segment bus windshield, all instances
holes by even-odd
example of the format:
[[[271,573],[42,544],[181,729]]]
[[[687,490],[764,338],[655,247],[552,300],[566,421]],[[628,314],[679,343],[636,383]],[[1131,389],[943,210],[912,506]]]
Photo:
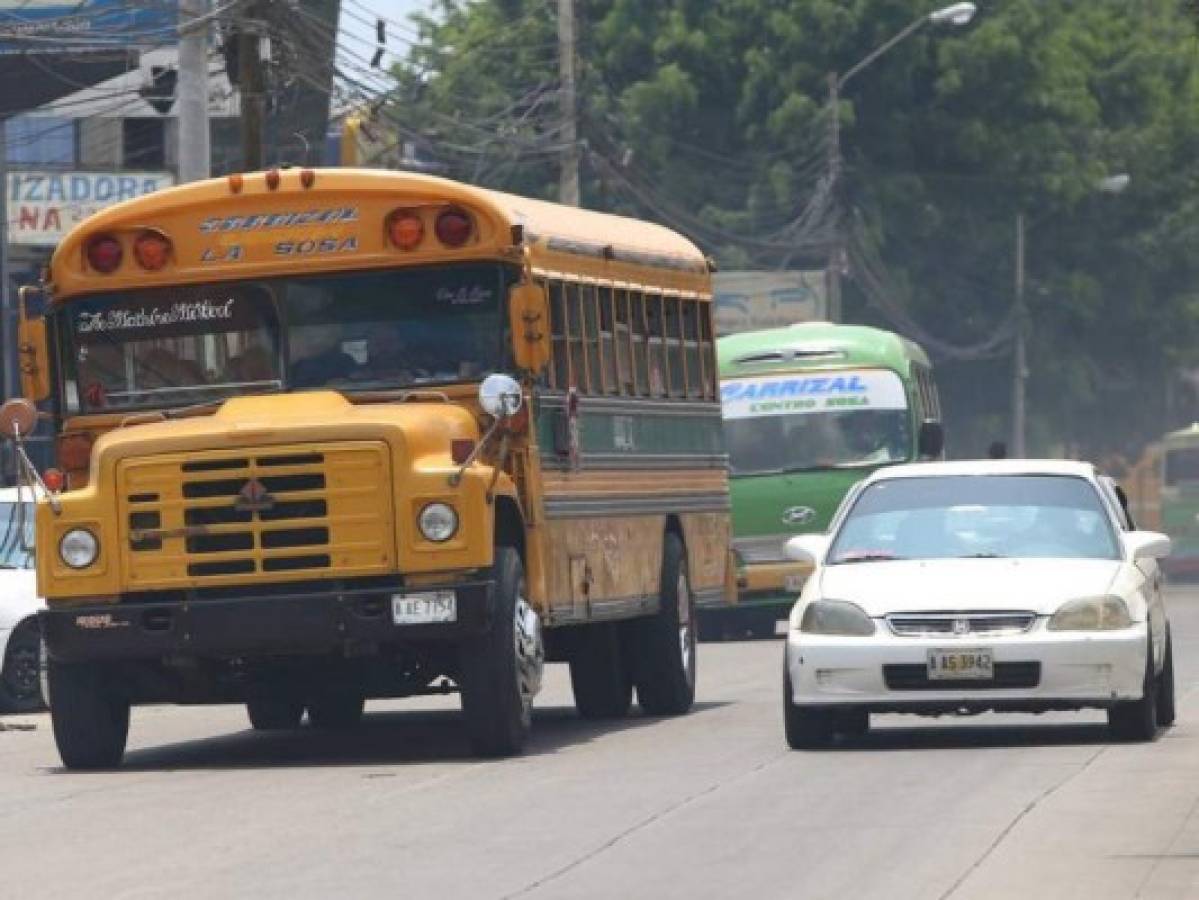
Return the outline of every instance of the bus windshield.
[[[69,343],[65,401],[70,412],[96,412],[206,403],[241,394],[299,389],[380,390],[477,379],[503,367],[506,331],[502,325],[503,302],[510,276],[506,268],[492,262],[411,269],[279,278],[165,288],[94,296],[69,303],[65,314]]]
[[[1170,448],[1166,451],[1165,460],[1164,483],[1169,486],[1185,483],[1199,481],[1199,447]]]
[[[732,475],[747,475],[841,468],[865,468],[910,460],[914,451],[904,384],[896,373],[885,370],[848,370],[729,379],[722,383],[722,408]]]

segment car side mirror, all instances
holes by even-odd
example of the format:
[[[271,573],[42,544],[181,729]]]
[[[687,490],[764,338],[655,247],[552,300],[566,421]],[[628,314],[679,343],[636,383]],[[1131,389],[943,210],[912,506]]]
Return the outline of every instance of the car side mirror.
[[[930,459],[937,459],[943,455],[945,438],[943,425],[939,421],[927,420],[921,424],[918,437],[918,452],[920,457]]]
[[[790,538],[783,547],[788,558],[814,566],[818,564],[827,551],[830,543],[830,537],[825,534],[802,534]]]
[[[1169,556],[1172,550],[1172,541],[1170,537],[1162,533],[1149,531],[1135,531],[1127,533],[1124,537],[1124,541],[1133,560],[1156,559],[1161,559]]]
[[[537,374],[547,365],[550,356],[548,310],[544,285],[530,280],[513,285],[509,294],[509,326],[512,337],[514,362],[518,369]]]

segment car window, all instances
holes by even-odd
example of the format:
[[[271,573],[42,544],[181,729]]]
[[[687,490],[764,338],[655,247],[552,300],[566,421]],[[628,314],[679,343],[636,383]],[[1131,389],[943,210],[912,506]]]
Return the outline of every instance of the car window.
[[[31,503],[21,504],[10,502],[0,502],[0,568],[14,568],[31,569],[34,565],[34,558],[32,550],[34,543],[34,509]]]

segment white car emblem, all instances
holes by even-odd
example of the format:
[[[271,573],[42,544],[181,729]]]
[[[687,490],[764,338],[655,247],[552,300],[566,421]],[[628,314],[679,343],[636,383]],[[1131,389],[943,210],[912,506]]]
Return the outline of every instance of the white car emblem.
[[[782,521],[784,525],[800,526],[808,524],[816,518],[816,511],[810,507],[802,506],[796,506],[785,509],[782,514]]]
[[[953,620],[953,633],[956,635],[967,635],[970,631],[970,621],[964,618],[958,618]]]

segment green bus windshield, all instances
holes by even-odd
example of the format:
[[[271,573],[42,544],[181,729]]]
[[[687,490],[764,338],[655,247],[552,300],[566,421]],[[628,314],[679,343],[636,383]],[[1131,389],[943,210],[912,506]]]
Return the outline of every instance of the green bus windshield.
[[[783,373],[723,380],[721,389],[726,441],[733,475],[758,475],[811,470],[870,468],[912,459],[913,441],[904,381],[893,371],[877,369],[795,373]]]
[[[1164,483],[1169,486],[1190,482],[1199,482],[1199,447],[1181,447],[1167,450],[1165,456]]]

